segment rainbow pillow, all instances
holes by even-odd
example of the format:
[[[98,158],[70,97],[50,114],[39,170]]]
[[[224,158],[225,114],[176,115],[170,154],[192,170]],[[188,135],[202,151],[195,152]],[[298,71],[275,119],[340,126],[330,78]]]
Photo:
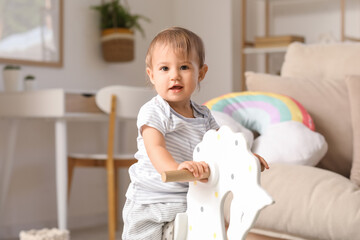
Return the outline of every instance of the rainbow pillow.
[[[261,134],[267,129],[269,125],[287,121],[296,121],[301,122],[310,129],[314,131],[315,127],[311,117],[303,106],[293,98],[284,95],[265,92],[253,92],[247,91],[245,92],[233,92],[213,99],[205,103],[205,104],[210,110],[222,112],[227,114],[247,128],[256,131]]]

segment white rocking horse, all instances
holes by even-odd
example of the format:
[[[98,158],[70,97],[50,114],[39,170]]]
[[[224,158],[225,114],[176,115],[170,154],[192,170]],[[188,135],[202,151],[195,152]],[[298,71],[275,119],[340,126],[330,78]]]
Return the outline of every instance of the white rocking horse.
[[[207,183],[198,182],[189,171],[185,170],[166,172],[161,175],[164,182],[177,181],[190,181],[187,199],[187,212],[177,214],[174,225],[174,240],[225,239],[233,240],[244,239],[257,217],[260,210],[273,203],[272,199],[260,185],[260,164],[257,158],[252,154],[242,133],[233,133],[228,127],[224,126],[217,131],[213,130],[208,131],[204,136],[203,140],[194,148],[193,161],[204,161],[208,163],[210,170],[210,174]],[[224,201],[231,192],[233,196],[230,208],[230,221],[227,233],[225,229],[224,214]]]

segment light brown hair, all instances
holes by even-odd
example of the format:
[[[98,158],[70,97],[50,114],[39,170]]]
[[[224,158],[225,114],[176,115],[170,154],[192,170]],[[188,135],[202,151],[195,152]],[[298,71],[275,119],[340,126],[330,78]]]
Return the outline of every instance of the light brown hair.
[[[203,42],[201,38],[197,35],[191,31],[180,27],[172,27],[167,29],[166,29],[157,34],[150,44],[147,53],[145,63],[146,61],[146,67],[152,68],[152,53],[155,48],[157,44],[167,45],[175,51],[183,54],[187,57],[193,53],[195,53],[198,58],[199,64],[199,68],[203,67],[205,59],[205,51]]]

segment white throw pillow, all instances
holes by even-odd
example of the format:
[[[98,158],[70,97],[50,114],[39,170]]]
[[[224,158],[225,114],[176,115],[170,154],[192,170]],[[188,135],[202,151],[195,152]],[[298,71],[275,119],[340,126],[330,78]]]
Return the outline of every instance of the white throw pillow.
[[[255,139],[252,147],[252,151],[260,155],[269,163],[285,163],[315,166],[320,161],[327,151],[328,147],[324,137],[320,134],[311,130],[302,123],[295,121],[286,121],[288,122],[283,122],[272,125],[270,125],[262,135]]]
[[[215,111],[211,111],[212,114],[216,121],[220,127],[224,125],[228,126],[233,132],[241,132],[243,133],[248,144],[251,149],[252,143],[253,145],[254,136],[252,132],[246,128],[244,127],[238,122],[228,115],[222,112]]]

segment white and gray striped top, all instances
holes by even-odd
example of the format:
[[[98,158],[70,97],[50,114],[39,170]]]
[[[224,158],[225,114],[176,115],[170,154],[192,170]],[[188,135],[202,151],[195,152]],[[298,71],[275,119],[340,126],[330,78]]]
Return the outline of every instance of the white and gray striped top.
[[[181,183],[177,182],[169,183],[163,183],[161,180],[161,175],[156,171],[147,155],[142,136],[140,132],[142,126],[146,125],[158,129],[164,136],[167,149],[176,161],[179,163],[186,161],[192,160],[193,152],[194,148],[202,139],[206,131],[219,128],[209,109],[205,106],[199,105],[191,101],[195,118],[186,118],[174,111],[164,99],[158,95],[142,106],[139,112],[137,122],[138,132],[138,136],[137,140],[138,150],[134,157],[139,161],[130,167],[129,172],[131,180],[126,197],[140,204],[146,204],[164,202],[186,202],[186,196],[188,189],[188,183]]]

